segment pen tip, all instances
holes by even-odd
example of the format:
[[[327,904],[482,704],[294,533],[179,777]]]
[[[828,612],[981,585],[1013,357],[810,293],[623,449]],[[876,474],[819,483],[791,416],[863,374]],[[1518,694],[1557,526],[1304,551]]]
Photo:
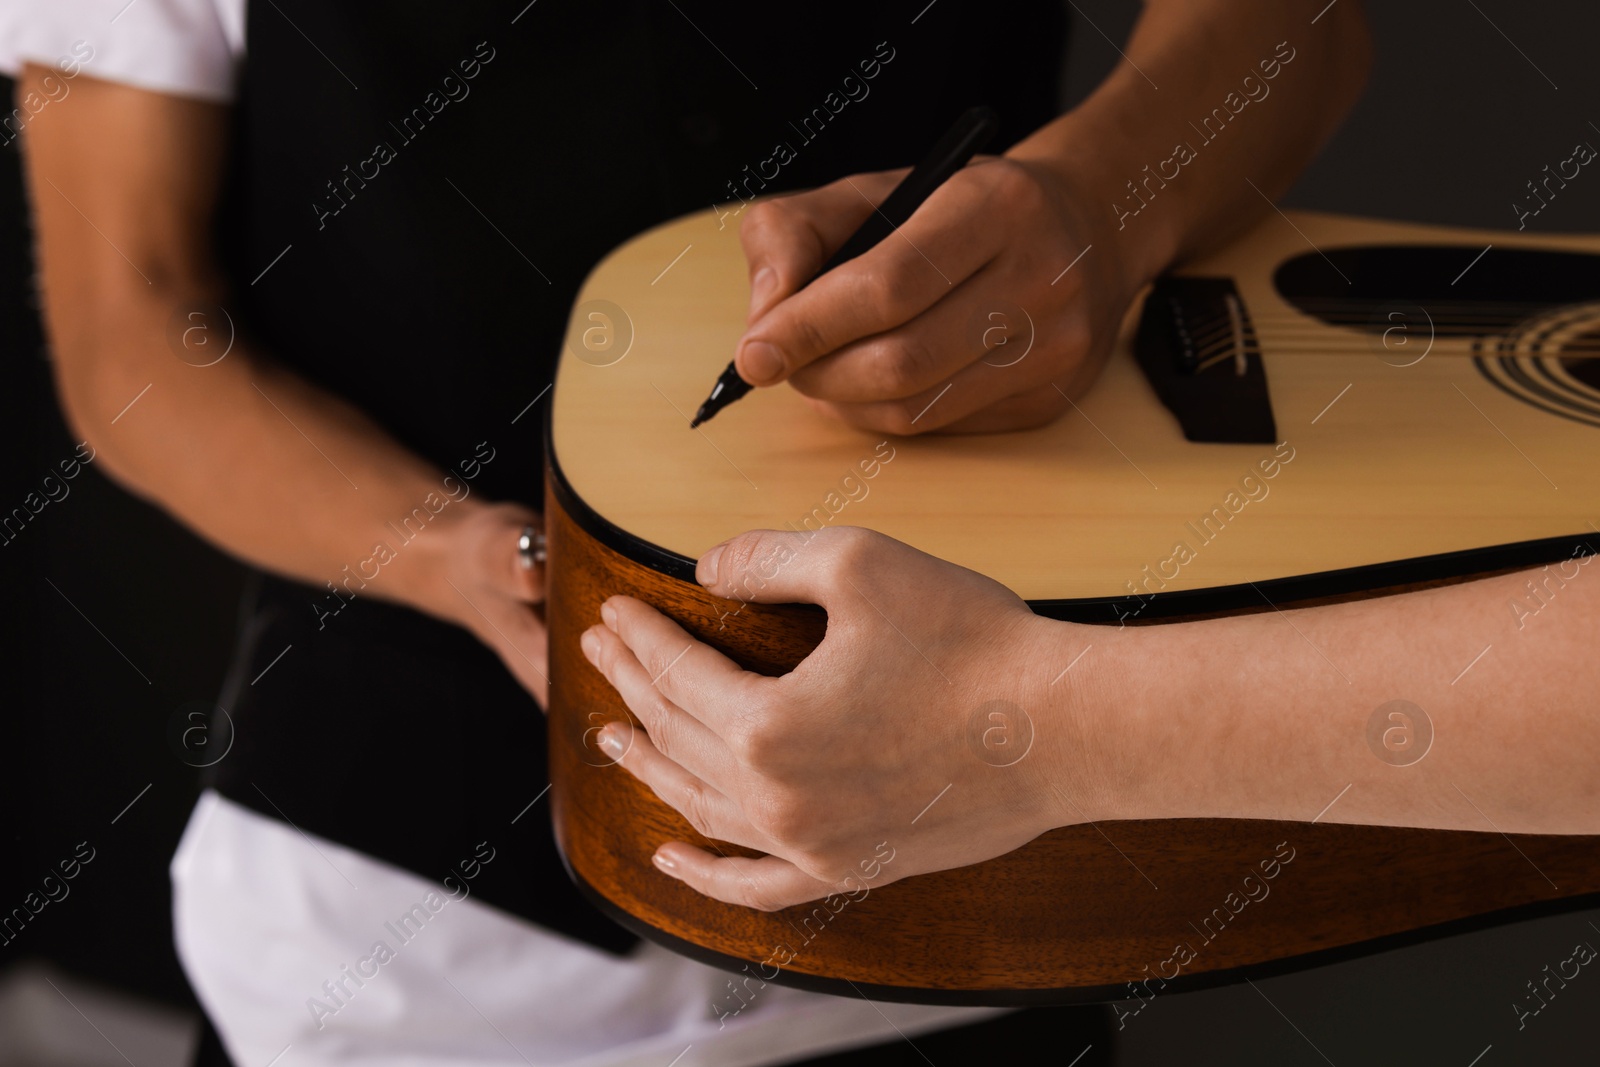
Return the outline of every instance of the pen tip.
[[[690,426],[691,430],[697,428],[705,421],[703,416],[698,414],[695,418],[691,420]]]

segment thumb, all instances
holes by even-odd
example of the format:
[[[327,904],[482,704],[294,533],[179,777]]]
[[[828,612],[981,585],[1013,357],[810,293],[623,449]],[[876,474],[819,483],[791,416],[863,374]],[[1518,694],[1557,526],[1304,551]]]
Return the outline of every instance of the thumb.
[[[809,603],[827,607],[858,591],[852,588],[852,575],[858,587],[873,570],[872,559],[898,543],[880,534],[859,527],[827,527],[817,531],[786,531],[760,530],[744,533],[709,549],[698,561],[695,578],[709,591],[726,599],[762,603]]]
[[[747,323],[753,323],[774,306],[806,285],[819,271],[829,256],[853,234],[875,209],[874,205],[888,195],[903,171],[858,175],[815,190],[761,201],[753,205],[740,225],[740,240],[747,260],[751,294]]]

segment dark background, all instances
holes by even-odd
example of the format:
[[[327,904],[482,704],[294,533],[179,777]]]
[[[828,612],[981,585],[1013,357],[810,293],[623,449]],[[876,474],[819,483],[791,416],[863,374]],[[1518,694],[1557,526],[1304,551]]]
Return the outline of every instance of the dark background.
[[[0,971],[26,958],[43,959],[80,976],[180,1006],[194,1003],[172,952],[166,867],[197,792],[196,774],[168,744],[168,722],[181,706],[216,695],[231,642],[241,573],[234,563],[111,483],[92,465],[0,552],[4,598],[7,711],[0,760],[6,818],[0,913],[8,912],[84,839],[97,850],[65,900],[49,905],[0,955]],[[1513,202],[1543,167],[1565,158],[1580,139],[1598,144],[1600,70],[1592,57],[1600,10],[1575,0],[1529,6],[1498,0],[1417,0],[1371,5],[1378,57],[1367,94],[1332,143],[1284,201],[1286,205],[1447,224],[1515,229]],[[1546,964],[1555,965],[1582,939],[1600,946],[1600,910],[1502,928],[1249,985],[1160,999],[1128,1023],[1120,1048],[1123,1063],[1153,1063],[1177,1056],[1234,1063],[1419,1062],[1471,1064],[1566,1062],[1591,1049],[1600,1005],[1600,977],[1581,976],[1519,1033],[1511,1005]],[[6,359],[0,395],[0,514],[21,503],[76,447],[58,413],[37,318],[16,144],[0,153],[0,349]],[[1080,99],[1115,63],[1138,5],[1110,0],[1079,0],[1065,98]],[[1600,231],[1600,177],[1583,172],[1528,227],[1535,230]]]

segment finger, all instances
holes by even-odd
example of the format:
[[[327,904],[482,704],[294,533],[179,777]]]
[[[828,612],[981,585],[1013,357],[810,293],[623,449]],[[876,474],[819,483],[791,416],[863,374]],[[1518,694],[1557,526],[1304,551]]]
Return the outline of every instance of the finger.
[[[540,603],[544,600],[545,569],[542,561],[536,561],[532,567],[524,567],[524,555],[520,550],[520,539],[524,530],[531,526],[537,535],[544,528],[542,515],[522,505],[497,504],[489,506],[487,518],[480,525],[479,548],[489,554],[483,558],[494,561],[489,568],[489,576],[497,589],[524,603]]]
[[[532,568],[524,568],[519,565],[517,569],[518,575],[514,589],[514,597],[525,604],[542,604],[545,599],[546,570],[543,564],[535,563]]]
[[[511,550],[507,555],[511,571],[508,587],[512,590],[515,598],[525,603],[535,604],[543,602],[545,597],[546,567],[543,561],[535,556],[531,566],[527,565],[520,546],[522,530],[518,529],[511,539]],[[542,531],[542,521],[530,522],[536,531]],[[535,547],[541,543],[540,538],[535,537]]]
[[[902,399],[855,402],[826,401],[819,409],[863,429],[906,436],[964,426],[966,431],[1018,429],[1047,422],[1071,405],[1050,379],[1061,376],[1063,358],[1071,365],[1065,376],[1075,382],[1098,369],[1090,367],[1089,338],[1081,320],[1071,316],[1055,325],[1037,323],[1036,329],[1053,331],[1051,336],[1036,336],[1033,348],[1018,355],[993,353],[956,371],[949,378]],[[1026,410],[1028,417],[1021,426],[1009,424],[1003,419],[974,419],[970,418],[1003,401],[1013,413]],[[1054,354],[1037,350],[1046,345],[1059,350]]]
[[[827,896],[835,890],[831,884],[811,877],[786,860],[773,856],[752,859],[715,856],[682,842],[670,842],[658,848],[653,858],[658,868],[702,894],[724,902],[765,911],[773,911]]]
[[[766,679],[745,671],[715,649],[694,639],[673,621],[637,599],[619,595],[602,603],[601,614],[604,625],[618,636],[631,651],[657,688],[667,699],[715,731],[725,724],[730,713],[740,713],[754,697],[752,690]]]
[[[906,173],[905,169],[853,176],[854,187],[842,180],[817,189],[761,201],[752,206],[740,226],[740,238],[749,269],[751,300],[747,323],[755,321],[773,305],[800,289],[816,275],[824,263],[859,227]]]
[[[655,685],[634,654],[615,633],[604,626],[595,626],[586,631],[579,641],[585,656],[605,677],[643,724],[658,751],[699,777],[722,787],[734,780],[735,762],[725,743],[702,723],[669,700]]]
[[[696,578],[707,590],[721,597],[747,603],[814,603],[830,609],[859,602],[859,586],[886,564],[886,552],[916,552],[907,545],[863,528],[830,525],[814,531],[797,532],[761,530],[744,533],[708,550],[698,561]]]
[[[598,743],[617,763],[652,790],[658,798],[678,812],[698,833],[707,838],[762,850],[770,849],[772,843],[750,825],[736,804],[725,794],[660,752],[646,733],[625,723],[615,722],[607,725],[599,734]]]
[[[518,616],[527,615],[527,620],[507,620],[503,629],[506,633],[504,640],[497,642],[496,650],[504,663],[517,680],[534,698],[542,710],[548,710],[548,685],[547,633],[543,622],[529,611],[518,612]]]
[[[449,582],[470,610],[469,619],[475,618],[483,624],[470,627],[481,640],[498,654],[507,668],[545,710],[548,705],[548,637],[544,622],[533,609],[500,597],[490,599],[469,597],[461,587]]]
[[[966,367],[985,360],[993,364],[1020,362],[1002,348],[985,347],[991,332],[984,329],[984,307],[1012,307],[1009,303],[981,292],[986,273],[982,269],[907,323],[886,332],[850,343],[796,371],[789,379],[794,388],[809,397],[843,403],[865,403],[912,397],[939,386]],[[1033,321],[1017,321],[1016,352],[1030,346],[1033,338]]]
[[[828,272],[764,314],[747,331],[735,355],[739,374],[754,385],[774,385],[799,369],[853,341],[883,333],[911,320],[988,262],[998,250],[999,229],[971,223],[982,216],[982,191],[977,183],[959,181],[959,175],[936,190],[896,232],[866,252]]]

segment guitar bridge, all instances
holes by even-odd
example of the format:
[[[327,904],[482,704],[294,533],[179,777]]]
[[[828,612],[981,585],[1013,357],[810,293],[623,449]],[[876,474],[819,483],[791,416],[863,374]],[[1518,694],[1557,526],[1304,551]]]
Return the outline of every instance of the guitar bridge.
[[[1162,404],[1177,418],[1186,439],[1198,443],[1276,443],[1277,437],[1258,339],[1232,279],[1165,276],[1156,280],[1146,299],[1134,346],[1135,355]]]

